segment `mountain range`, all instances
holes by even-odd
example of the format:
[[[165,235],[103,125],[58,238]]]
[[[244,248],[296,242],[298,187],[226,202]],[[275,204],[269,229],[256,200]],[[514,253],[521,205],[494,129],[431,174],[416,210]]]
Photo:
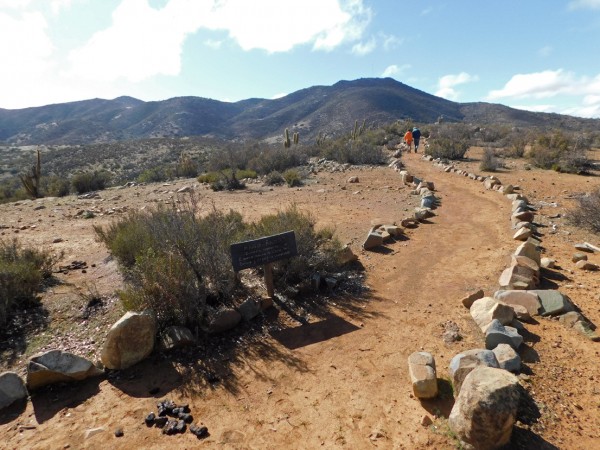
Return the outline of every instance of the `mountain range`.
[[[399,120],[410,119],[419,124],[434,123],[442,117],[444,121],[473,123],[478,125],[499,124],[521,127],[561,128],[572,130],[591,130],[600,127],[600,119],[585,119],[564,115],[524,111],[501,105],[481,102],[469,103],[458,103],[426,93],[390,78],[366,78],[350,81],[340,81],[331,86],[315,86],[300,90],[277,99],[248,99],[232,103],[192,96],[147,102],[130,97],[119,97],[113,100],[95,99],[14,110],[0,109],[0,141],[9,145],[58,144],[83,144],[166,137],[203,136],[227,139],[267,139],[281,136],[285,128],[299,133],[302,140],[315,138],[319,133],[334,135],[350,131],[356,120],[372,125],[379,125]]]

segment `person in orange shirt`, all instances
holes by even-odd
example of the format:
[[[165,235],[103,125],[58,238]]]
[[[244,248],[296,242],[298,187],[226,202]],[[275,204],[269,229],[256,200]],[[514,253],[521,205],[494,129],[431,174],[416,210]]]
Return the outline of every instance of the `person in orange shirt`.
[[[411,146],[413,139],[413,137],[411,129],[407,129],[409,130],[405,133],[404,138],[405,143],[408,145],[408,152],[410,153]]]

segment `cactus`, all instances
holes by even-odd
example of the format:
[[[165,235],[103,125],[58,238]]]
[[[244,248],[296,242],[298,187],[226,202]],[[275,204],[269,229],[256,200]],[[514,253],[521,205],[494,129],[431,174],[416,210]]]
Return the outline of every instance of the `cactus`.
[[[31,171],[32,172],[19,175],[21,181],[28,194],[34,198],[40,197],[41,162],[41,154],[39,148],[37,151],[37,161],[36,165],[32,166]]]
[[[296,131],[293,135],[293,142],[296,146],[299,142],[299,133],[297,132]]]
[[[351,135],[351,139],[354,140],[355,140],[358,134],[358,120],[355,120],[354,127],[354,128]]]
[[[289,134],[289,131],[286,127],[284,134],[284,148],[288,148],[291,146]]]
[[[325,139],[325,137],[323,133],[321,132],[320,131],[316,139],[316,144],[319,148],[324,143]]]

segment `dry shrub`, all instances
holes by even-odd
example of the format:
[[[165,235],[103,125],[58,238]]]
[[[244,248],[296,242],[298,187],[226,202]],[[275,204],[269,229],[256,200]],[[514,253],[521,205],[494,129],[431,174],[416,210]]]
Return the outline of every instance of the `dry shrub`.
[[[575,173],[584,173],[588,171],[591,163],[587,157],[587,151],[589,148],[589,141],[583,137],[572,138],[558,130],[554,132],[538,136],[533,145],[529,153],[529,157],[532,163],[536,166],[543,169],[550,169],[562,172]]]
[[[568,216],[570,222],[577,226],[588,229],[596,233],[600,233],[600,189],[599,189],[578,199],[578,207],[572,210]]]
[[[35,294],[41,289],[43,280],[51,275],[51,268],[56,259],[47,251],[24,247],[15,239],[13,240],[0,240],[0,324],[4,324],[13,308],[17,306],[25,306],[35,300]]]
[[[162,328],[172,324],[182,324],[193,327],[204,322],[209,308],[232,302],[237,287],[231,261],[230,244],[237,242],[277,234],[291,230],[295,231],[299,256],[274,263],[279,275],[278,282],[300,282],[314,271],[333,270],[336,266],[341,246],[331,231],[319,235],[314,228],[315,220],[293,206],[277,214],[265,216],[257,222],[250,224],[243,222],[241,215],[232,211],[225,213],[212,208],[207,214],[201,215],[202,207],[198,197],[193,195],[182,199],[176,208],[160,207],[148,212],[135,212],[105,228],[95,227],[97,235],[107,246],[118,262],[125,276],[127,287],[121,294],[121,299],[126,309],[132,310],[153,309]]]
[[[482,159],[480,163],[480,170],[490,172],[494,172],[503,166],[500,161],[496,156],[494,149],[489,147],[485,148]]]

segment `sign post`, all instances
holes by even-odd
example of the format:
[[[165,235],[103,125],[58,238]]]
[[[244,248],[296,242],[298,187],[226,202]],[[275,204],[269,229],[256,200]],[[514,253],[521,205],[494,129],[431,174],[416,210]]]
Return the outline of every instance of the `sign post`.
[[[262,265],[264,270],[264,278],[268,296],[272,298],[274,295],[274,289],[272,267],[272,263],[276,261],[289,258],[297,255],[297,248],[294,231],[289,231],[280,234],[264,237],[254,240],[232,244],[230,247],[233,269],[237,272],[244,269],[260,266]]]

